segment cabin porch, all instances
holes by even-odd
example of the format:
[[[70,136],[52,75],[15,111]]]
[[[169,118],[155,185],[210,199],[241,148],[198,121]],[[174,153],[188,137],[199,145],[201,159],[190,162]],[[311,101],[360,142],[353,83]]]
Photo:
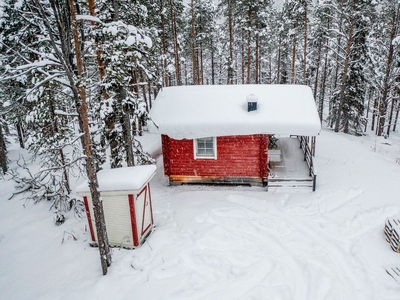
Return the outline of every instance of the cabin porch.
[[[268,152],[268,168],[269,172],[268,179],[268,188],[291,187],[305,187],[312,188],[313,192],[315,190],[316,172],[312,154],[315,141],[312,137],[310,141],[308,137],[288,136],[276,135],[272,137],[272,141],[270,140]]]

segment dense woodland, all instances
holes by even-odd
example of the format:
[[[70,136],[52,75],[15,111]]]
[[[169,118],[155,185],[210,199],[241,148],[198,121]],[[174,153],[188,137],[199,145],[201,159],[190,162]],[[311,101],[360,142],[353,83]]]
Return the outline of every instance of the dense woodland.
[[[285,1],[277,5],[271,0],[186,0],[61,0],[1,0],[0,6],[0,173],[9,173],[19,185],[16,193],[29,192],[28,199],[36,202],[45,199],[53,201],[56,223],[63,223],[63,211],[73,208],[78,215],[82,210],[75,199],[70,198],[69,178],[82,172],[88,177],[97,214],[102,215],[97,188],[96,173],[107,160],[112,168],[152,163],[153,159],[144,152],[135,137],[142,134],[149,119],[148,114],[158,90],[162,87],[177,85],[236,84],[305,84],[312,88],[321,120],[335,131],[359,135],[370,129],[377,135],[389,136],[391,131],[395,131],[399,116],[400,48],[400,0],[313,0]],[[22,148],[28,148],[42,168],[33,175],[22,158],[19,162],[23,174],[7,168],[7,144],[14,137]],[[103,274],[111,262],[107,246],[100,246]],[[100,220],[96,225],[100,243],[108,244],[105,227]]]

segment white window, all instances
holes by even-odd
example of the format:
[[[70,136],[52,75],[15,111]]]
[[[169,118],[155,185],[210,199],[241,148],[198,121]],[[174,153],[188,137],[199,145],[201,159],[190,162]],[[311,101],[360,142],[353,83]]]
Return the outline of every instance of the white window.
[[[206,137],[208,138],[203,138],[195,139],[194,142],[195,159],[202,158],[215,159],[217,158],[216,143],[216,138],[214,137]]]

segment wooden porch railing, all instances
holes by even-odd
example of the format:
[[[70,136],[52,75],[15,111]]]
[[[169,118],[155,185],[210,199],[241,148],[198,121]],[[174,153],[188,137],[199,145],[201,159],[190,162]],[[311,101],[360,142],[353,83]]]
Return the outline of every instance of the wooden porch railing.
[[[300,144],[300,148],[303,150],[304,154],[304,159],[307,163],[309,167],[309,174],[312,178],[313,182],[313,186],[312,188],[314,192],[316,189],[316,185],[317,171],[316,166],[314,161],[315,151],[315,137],[307,137],[303,136],[299,136]]]

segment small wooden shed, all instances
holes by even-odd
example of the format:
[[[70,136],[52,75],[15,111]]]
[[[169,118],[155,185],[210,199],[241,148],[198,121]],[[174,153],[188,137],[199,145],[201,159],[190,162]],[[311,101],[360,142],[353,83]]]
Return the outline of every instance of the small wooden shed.
[[[134,248],[140,246],[151,232],[154,223],[153,219],[152,204],[150,189],[150,181],[156,173],[156,165],[145,165],[130,167],[98,171],[98,176],[99,188],[104,211],[105,219],[109,242],[110,246],[129,248]],[[92,201],[88,183],[85,182],[78,186],[76,190],[79,195],[83,197],[84,203],[86,210],[89,228],[92,241],[97,243],[97,238]]]
[[[161,133],[164,164],[164,172],[171,184],[184,183],[209,183],[263,185],[269,185],[272,181],[283,180],[283,178],[275,175],[271,176],[270,168],[274,166],[269,162],[280,158],[283,150],[279,146],[269,150],[269,141],[275,141],[273,135],[282,135],[299,138],[299,146],[304,148],[304,158],[309,164],[309,176],[304,180],[311,181],[314,190],[316,177],[313,159],[315,152],[315,138],[321,130],[321,126],[312,92],[308,86],[298,85],[205,85],[203,86],[183,86],[169,87],[161,89],[150,113],[152,121],[148,125],[150,133]],[[293,180],[286,177],[286,181]],[[272,149],[271,160],[269,158]]]

